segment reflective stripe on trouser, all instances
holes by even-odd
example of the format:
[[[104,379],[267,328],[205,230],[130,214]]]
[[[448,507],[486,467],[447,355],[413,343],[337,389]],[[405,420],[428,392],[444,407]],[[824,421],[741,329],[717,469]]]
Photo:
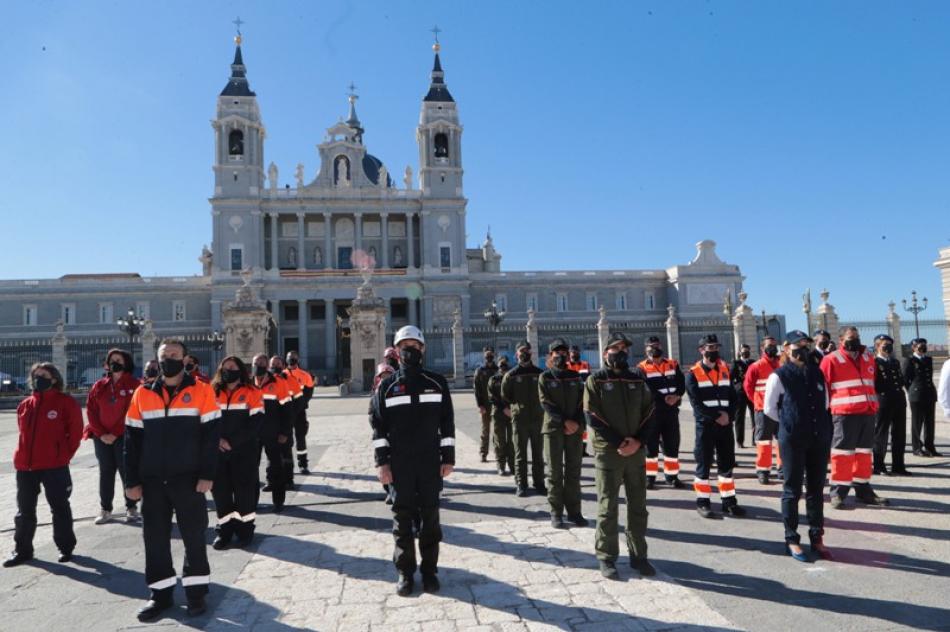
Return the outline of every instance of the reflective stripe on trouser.
[[[655,477],[659,472],[658,457],[662,445],[663,459],[663,470],[667,480],[671,480],[679,475],[679,462],[678,458],[681,441],[679,423],[679,410],[674,408],[665,408],[655,410],[655,422],[653,431],[646,441],[646,471],[648,476]]]
[[[773,450],[772,443],[778,431],[778,423],[765,415],[763,411],[756,411],[754,415],[754,438],[756,445],[756,468],[757,472],[767,472],[771,470],[773,463]],[[781,468],[781,460],[777,451],[774,452],[776,458],[775,463],[776,467]]]
[[[563,515],[565,509],[568,516],[581,514],[581,493],[580,484],[583,449],[580,433],[576,432],[572,435],[565,435],[562,430],[543,434],[544,455],[549,504],[552,514]]]
[[[491,427],[492,421],[490,412],[486,410],[484,413],[480,413],[481,421],[480,450],[480,454],[483,456],[487,456],[489,452],[489,444],[491,436]]]
[[[621,485],[624,489],[627,509],[625,534],[628,549],[632,558],[643,559],[647,557],[646,533],[648,518],[646,502],[645,451],[641,449],[629,457],[622,457],[618,454],[608,452],[595,455],[595,481],[598,502],[597,519],[595,534],[595,552],[599,560],[614,561],[619,557],[619,547],[617,533],[619,494]]]
[[[295,416],[294,423],[294,430],[296,450],[297,465],[302,468],[308,466],[308,461],[307,444],[306,440],[309,428],[309,423],[306,410],[302,410]]]
[[[528,448],[530,444],[532,484],[536,487],[542,487],[544,480],[543,444],[541,433],[542,422],[540,418],[536,419],[526,419],[522,418],[513,420],[513,430],[515,465],[515,474],[516,484],[521,487],[528,487]]]
[[[210,569],[207,557],[205,535],[208,523],[205,495],[195,491],[197,475],[179,477],[165,481],[158,479],[144,479],[143,484],[142,517],[145,548],[145,577],[155,599],[170,599],[176,573],[173,564],[171,550],[172,516],[176,517],[179,530],[185,551],[182,579],[187,597],[194,598],[207,594],[210,577]]]
[[[831,471],[830,492],[842,498],[846,497],[853,482],[856,495],[864,497],[871,495],[870,480],[872,472],[871,453],[874,440],[874,415],[833,415],[834,429],[831,448]]]
[[[511,419],[504,416],[503,412],[499,411],[493,414],[492,430],[495,455],[497,467],[501,468],[507,464],[508,469],[513,472],[514,470],[514,455],[513,432]]]
[[[250,537],[254,530],[254,520],[259,492],[258,444],[256,440],[235,447],[229,452],[220,455],[212,492],[218,518],[218,523],[215,529],[219,536],[227,541],[235,534],[242,539]]]
[[[735,449],[732,425],[721,426],[711,421],[696,421],[696,439],[694,451],[696,466],[694,485],[697,495],[697,505],[709,507],[711,499],[711,487],[709,483],[709,477],[713,459],[715,459],[718,477],[727,481],[725,489],[721,484],[719,490],[723,507],[737,505],[734,488],[727,483],[732,480],[735,463]],[[728,496],[723,492],[729,492]]]
[[[394,549],[393,560],[397,570],[411,575],[417,568],[414,529],[414,523],[418,523],[418,536],[422,573],[436,573],[439,554],[439,544],[442,539],[439,512],[439,495],[442,488],[442,479],[440,475],[440,456],[437,450],[430,454],[394,457],[391,463],[394,482],[391,486],[394,500],[392,508],[394,520],[393,525]]]

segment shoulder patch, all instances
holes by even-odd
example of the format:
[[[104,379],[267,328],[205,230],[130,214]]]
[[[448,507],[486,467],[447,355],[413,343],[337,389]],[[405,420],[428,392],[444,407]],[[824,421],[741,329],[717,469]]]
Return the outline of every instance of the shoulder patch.
[[[53,420],[57,418],[59,413],[55,410],[49,410],[47,414],[47,418],[51,420]]]
[[[192,398],[190,393],[185,393],[183,396],[182,401],[185,403],[190,403]]]

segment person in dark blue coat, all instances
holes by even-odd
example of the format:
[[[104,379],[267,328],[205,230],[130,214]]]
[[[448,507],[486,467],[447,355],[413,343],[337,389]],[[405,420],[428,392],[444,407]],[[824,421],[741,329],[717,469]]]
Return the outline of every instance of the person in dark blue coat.
[[[823,494],[827,473],[833,429],[832,419],[828,410],[828,391],[823,374],[811,359],[809,344],[812,340],[802,331],[794,330],[785,335],[782,365],[769,376],[766,385],[764,412],[767,417],[778,422],[778,440],[783,461],[784,485],[781,501],[787,551],[795,560],[807,562],[811,559],[802,549],[798,532],[799,514],[798,507],[804,481],[811,551],[820,558],[829,560],[833,557],[824,543]]]

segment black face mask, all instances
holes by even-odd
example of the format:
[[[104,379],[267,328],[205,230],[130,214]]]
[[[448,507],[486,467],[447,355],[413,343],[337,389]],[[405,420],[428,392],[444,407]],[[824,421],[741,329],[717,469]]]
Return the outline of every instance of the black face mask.
[[[53,381],[49,378],[42,376],[36,375],[33,379],[33,390],[36,392],[44,392],[48,390],[52,387]]]
[[[291,366],[297,366],[299,361],[298,360],[297,358],[290,358],[292,359],[288,360],[288,364]]]
[[[415,368],[421,366],[422,360],[422,353],[418,348],[410,346],[400,348],[400,361],[402,365],[411,368]]]
[[[817,343],[818,348],[823,350],[827,350],[830,346],[830,341],[826,340],[824,340]]]
[[[490,355],[485,355],[484,357],[486,364],[490,364],[489,365],[494,363],[494,356],[489,354]]]
[[[159,373],[159,369],[154,367],[150,367],[152,368],[147,368],[145,371],[145,376],[149,378],[155,378],[157,377]]]
[[[519,362],[523,364],[528,364],[531,360],[531,352],[519,352],[518,357]]]
[[[165,377],[175,377],[178,375],[184,370],[185,366],[182,360],[166,358],[166,359],[160,361],[162,373]]]
[[[196,365],[192,363],[188,363],[183,365],[185,371],[189,372],[189,373],[194,371],[196,367]]]
[[[743,359],[749,359],[751,354],[747,351],[743,351],[742,353],[741,351],[740,357]]]
[[[221,374],[222,379],[226,384],[231,384],[239,380],[241,376],[241,371],[236,369],[222,369]]]
[[[764,348],[765,354],[770,358],[775,358],[778,354],[778,347],[775,345],[769,345]]]
[[[556,368],[560,369],[564,369],[567,364],[567,360],[566,356],[559,354],[555,354],[552,359],[552,365]]]
[[[918,349],[918,353],[922,355],[927,353],[928,348],[927,345],[919,345]]]
[[[661,358],[663,354],[663,350],[658,347],[651,347],[648,351],[648,355],[652,358]]]
[[[809,357],[809,351],[807,347],[798,347],[791,350],[791,357],[796,360],[802,362],[806,362]]]
[[[885,353],[889,354],[893,352],[894,348],[893,344],[885,344],[881,346],[881,350]]]
[[[844,349],[850,352],[855,352],[860,351],[861,347],[861,342],[859,338],[852,338],[844,341]]]
[[[504,373],[508,371],[510,366],[506,363],[502,363],[504,364],[500,364],[498,368],[500,372]]]
[[[612,351],[607,353],[607,363],[609,367],[617,371],[622,371],[628,369],[628,356],[627,351]]]
[[[703,351],[703,357],[708,363],[713,364],[719,361],[720,357],[720,353],[717,349],[716,351]]]
[[[259,365],[255,365],[255,375],[258,377],[263,377],[268,374],[268,370],[266,366]]]
[[[112,362],[110,365],[111,372],[116,373],[122,372],[126,369],[123,364],[118,362]]]

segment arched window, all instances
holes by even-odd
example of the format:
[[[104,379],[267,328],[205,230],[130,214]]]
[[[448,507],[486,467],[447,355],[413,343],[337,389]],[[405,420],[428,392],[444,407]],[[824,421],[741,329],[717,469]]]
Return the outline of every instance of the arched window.
[[[244,155],[244,135],[242,131],[234,129],[229,134],[228,141],[229,155]]]
[[[334,183],[339,184],[344,181],[350,180],[350,162],[346,156],[338,156],[334,163]]]
[[[448,158],[449,155],[448,138],[445,133],[437,133],[434,138],[435,156],[437,158]]]

